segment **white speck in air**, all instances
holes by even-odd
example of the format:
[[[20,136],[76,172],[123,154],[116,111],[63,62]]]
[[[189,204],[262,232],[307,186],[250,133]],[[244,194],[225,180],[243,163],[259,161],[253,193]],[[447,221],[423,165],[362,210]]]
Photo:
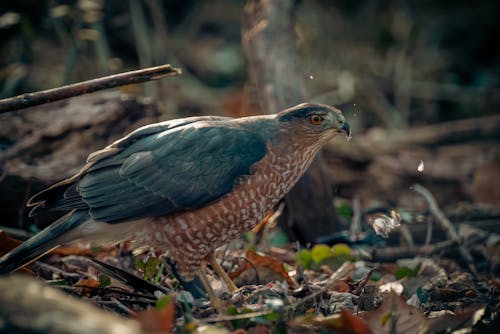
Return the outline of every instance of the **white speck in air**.
[[[419,172],[423,172],[424,170],[424,164],[423,160],[420,160],[420,162],[417,168],[418,173]]]

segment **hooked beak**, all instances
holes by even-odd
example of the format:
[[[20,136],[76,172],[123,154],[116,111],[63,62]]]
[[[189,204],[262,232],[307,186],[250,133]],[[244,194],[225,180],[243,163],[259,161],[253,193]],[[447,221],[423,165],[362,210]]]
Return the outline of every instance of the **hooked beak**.
[[[351,132],[350,125],[346,122],[345,121],[340,130],[344,132],[345,132],[347,139],[350,139],[351,137]]]

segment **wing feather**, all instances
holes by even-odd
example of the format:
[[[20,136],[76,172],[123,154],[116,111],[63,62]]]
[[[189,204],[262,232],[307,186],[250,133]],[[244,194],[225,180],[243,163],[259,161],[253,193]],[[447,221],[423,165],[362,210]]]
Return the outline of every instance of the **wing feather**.
[[[90,168],[76,185],[83,201],[87,204],[94,219],[109,222],[116,222],[166,214],[199,207],[217,199],[232,190],[236,180],[239,176],[251,173],[251,166],[264,156],[266,149],[265,142],[256,134],[234,126],[227,126],[226,122],[211,122],[202,124],[197,123],[149,135],[132,142],[120,152],[114,155],[108,156],[97,162],[98,166]]]

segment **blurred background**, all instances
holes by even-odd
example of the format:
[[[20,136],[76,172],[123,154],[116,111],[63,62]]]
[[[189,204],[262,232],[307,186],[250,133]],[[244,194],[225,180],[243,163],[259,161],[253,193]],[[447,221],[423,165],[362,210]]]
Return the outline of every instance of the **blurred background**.
[[[421,183],[430,189],[452,218],[476,219],[496,217],[500,203],[500,150],[498,146],[500,123],[498,109],[500,105],[500,19],[500,2],[493,0],[471,1],[399,1],[395,0],[335,1],[296,1],[291,18],[300,71],[296,77],[304,84],[307,100],[335,105],[343,110],[353,129],[353,140],[337,139],[324,150],[324,158],[338,214],[349,221],[353,213],[352,202],[355,198],[365,211],[375,207],[423,210],[425,201],[412,190],[413,183]],[[29,225],[23,203],[37,190],[78,170],[89,153],[143,124],[179,117],[206,114],[241,116],[263,113],[256,90],[249,77],[248,60],[242,44],[242,19],[245,1],[225,0],[203,1],[133,0],[25,1],[0,2],[0,98],[46,89],[123,71],[168,63],[183,69],[183,75],[144,84],[125,87],[0,116],[0,159],[3,169],[0,196],[2,224],[24,228]],[[487,226],[498,228],[498,219]]]

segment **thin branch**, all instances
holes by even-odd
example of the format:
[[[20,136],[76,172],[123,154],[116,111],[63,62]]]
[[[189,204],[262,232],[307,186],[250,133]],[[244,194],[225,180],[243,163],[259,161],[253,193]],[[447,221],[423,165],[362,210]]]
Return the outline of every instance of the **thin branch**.
[[[205,323],[211,323],[229,321],[248,319],[264,316],[270,314],[274,312],[271,308],[267,310],[249,313],[240,314],[232,315],[225,315],[203,319],[196,319],[200,322]]]
[[[355,196],[352,202],[352,208],[353,212],[350,229],[350,232],[349,232],[351,240],[357,240],[362,231],[361,226],[361,214],[360,201],[358,196]]]
[[[439,225],[445,232],[448,238],[458,244],[460,254],[463,259],[467,264],[472,273],[476,274],[477,272],[475,267],[473,258],[469,251],[464,247],[453,225],[444,214],[438,205],[434,197],[430,191],[421,185],[415,183],[414,190],[422,196],[428,203],[431,213],[435,216],[436,220]]]
[[[90,93],[97,91],[115,87],[155,80],[168,76],[174,76],[182,73],[181,69],[175,68],[168,64],[132,71],[117,74],[94,79],[73,84],[38,92],[24,94],[6,99],[0,100],[0,114],[8,112],[60,100],[67,98]]]
[[[296,309],[300,306],[307,304],[307,303],[315,300],[316,298],[332,288],[336,282],[347,276],[353,269],[352,263],[345,262],[330,276],[325,284],[321,289],[317,291],[312,294],[300,299],[298,302],[292,305],[289,305],[284,308],[285,311],[292,311]]]

